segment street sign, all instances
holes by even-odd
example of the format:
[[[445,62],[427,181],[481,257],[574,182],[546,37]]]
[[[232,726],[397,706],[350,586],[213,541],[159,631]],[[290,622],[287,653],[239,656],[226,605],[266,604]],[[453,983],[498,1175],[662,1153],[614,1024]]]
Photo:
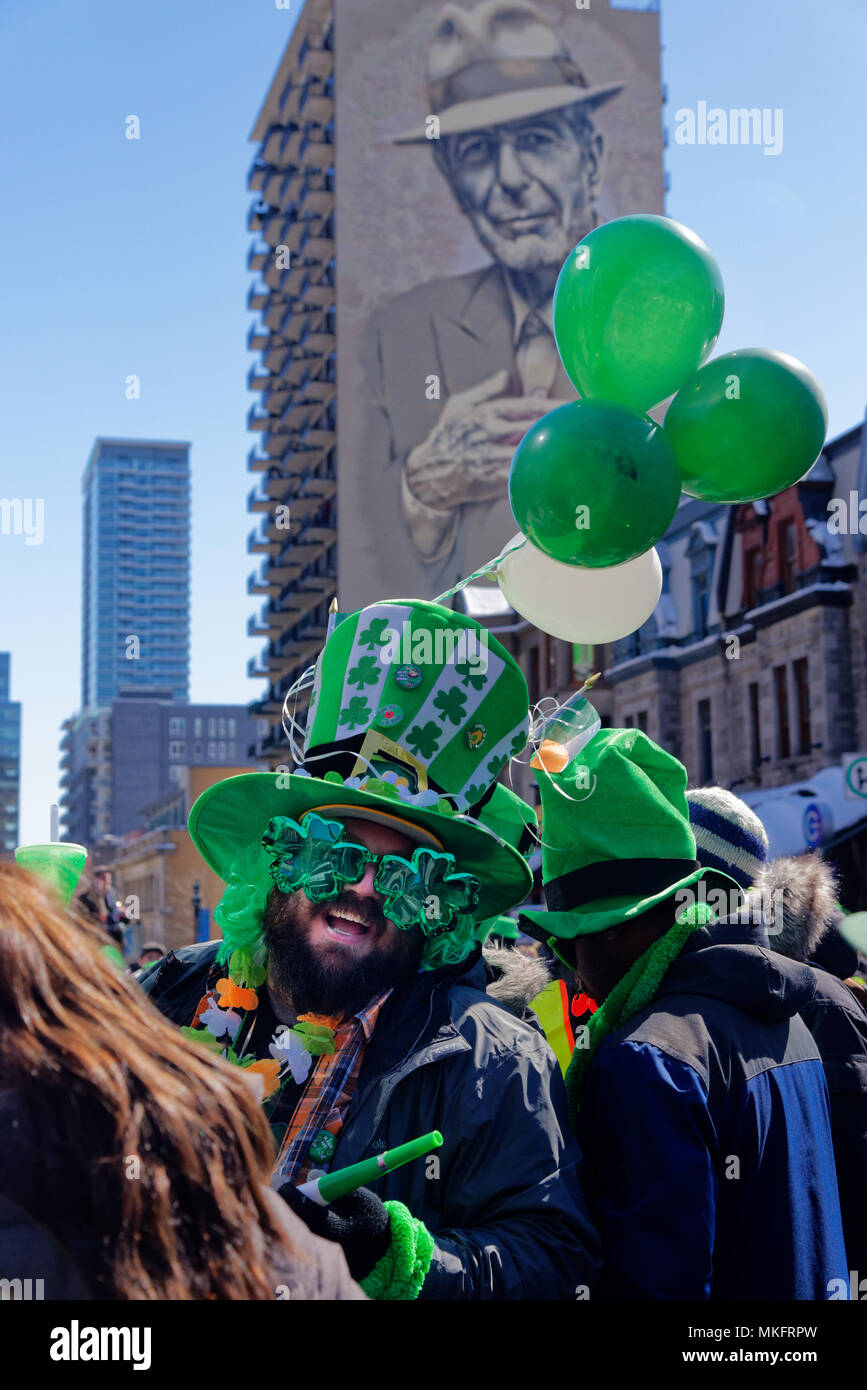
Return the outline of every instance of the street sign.
[[[828,828],[822,813],[823,809],[821,804],[816,802],[809,802],[805,807],[802,820],[802,826],[805,842],[810,849],[815,849],[821,844]]]
[[[854,800],[867,799],[867,752],[843,754],[842,763],[844,778],[844,793],[847,799]]]

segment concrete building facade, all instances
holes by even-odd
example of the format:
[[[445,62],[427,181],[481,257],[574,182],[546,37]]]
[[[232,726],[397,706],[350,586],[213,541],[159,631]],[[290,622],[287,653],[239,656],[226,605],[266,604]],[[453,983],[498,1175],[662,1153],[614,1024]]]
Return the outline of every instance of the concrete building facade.
[[[185,785],[192,765],[219,768],[251,768],[247,750],[263,737],[264,727],[243,705],[182,704],[172,699],[170,691],[139,689],[121,690],[109,709],[66,721],[61,748],[61,805],[65,839],[92,846],[108,836],[120,837],[145,827],[152,803]]]
[[[334,185],[333,23],[330,0],[307,0],[250,136],[259,145],[247,181],[255,195],[247,225],[257,237],[249,252],[248,268],[262,275],[248,296],[248,307],[262,314],[248,336],[248,346],[262,354],[248,376],[249,389],[261,392],[261,402],[251,407],[247,424],[262,440],[248,455],[248,469],[258,478],[248,497],[248,509],[260,519],[248,539],[248,552],[262,557],[258,570],[249,576],[248,592],[266,600],[248,625],[248,634],[266,639],[260,658],[250,659],[248,675],[266,679],[269,687],[252,712],[269,720],[269,731],[256,750],[278,764],[283,736],[279,718],[285,692],[317,654],[325,638],[328,608],[336,592],[336,547]]]

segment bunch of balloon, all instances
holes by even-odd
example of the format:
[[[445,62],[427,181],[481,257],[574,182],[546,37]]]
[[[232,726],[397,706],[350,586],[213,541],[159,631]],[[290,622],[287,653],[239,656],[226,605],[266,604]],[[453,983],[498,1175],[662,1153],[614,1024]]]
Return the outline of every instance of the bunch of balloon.
[[[682,492],[717,501],[750,501],[788,486],[811,467],[824,441],[827,416],[821,392],[804,366],[781,354],[756,351],[729,354],[703,366],[719,337],[725,308],[721,271],[704,242],[686,227],[660,216],[636,215],[618,218],[595,229],[572,250],[560,273],[554,295],[554,331],[563,366],[582,398],[549,412],[525,434],[513,459],[509,482],[510,505],[521,534],[498,561],[497,580],[511,607],[540,629],[569,641],[599,644],[630,635],[650,617],[661,594],[662,570],[654,548],[673,519]],[[663,427],[646,413],[675,393]]]

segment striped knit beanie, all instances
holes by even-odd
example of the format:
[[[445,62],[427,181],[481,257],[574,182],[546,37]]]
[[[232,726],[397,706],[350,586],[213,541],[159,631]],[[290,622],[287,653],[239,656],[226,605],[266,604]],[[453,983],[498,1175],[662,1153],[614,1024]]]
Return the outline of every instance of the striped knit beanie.
[[[687,798],[691,828],[695,837],[697,858],[704,867],[718,869],[730,875],[745,889],[750,888],[768,860],[768,836],[760,820],[745,803],[726,789],[719,787],[706,787],[687,791]]]

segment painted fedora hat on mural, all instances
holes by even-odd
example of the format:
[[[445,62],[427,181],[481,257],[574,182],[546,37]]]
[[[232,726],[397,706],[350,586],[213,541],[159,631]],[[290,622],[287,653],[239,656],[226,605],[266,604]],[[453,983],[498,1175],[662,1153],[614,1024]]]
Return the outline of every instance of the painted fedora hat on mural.
[[[487,0],[469,11],[449,3],[439,14],[429,45],[427,57],[427,95],[430,112],[438,117],[439,135],[448,136],[521,120],[579,103],[597,107],[623,89],[623,81],[591,86],[552,24],[532,4]],[[393,137],[396,144],[429,143],[426,125]]]
[[[275,816],[298,821],[313,811],[323,819],[352,817],[385,823],[419,844],[454,856],[457,868],[479,880],[476,919],[494,916],[523,901],[532,883],[526,859],[473,814],[491,792],[499,772],[526,744],[529,726],[528,690],[521,669],[502,645],[474,620],[435,603],[390,599],[342,617],[328,638],[316,664],[304,736],[302,763],[292,771],[241,774],[218,783],[199,796],[189,815],[189,833],[205,861],[227,883],[243,860],[243,873],[263,905],[270,887],[268,854],[260,839]]]

